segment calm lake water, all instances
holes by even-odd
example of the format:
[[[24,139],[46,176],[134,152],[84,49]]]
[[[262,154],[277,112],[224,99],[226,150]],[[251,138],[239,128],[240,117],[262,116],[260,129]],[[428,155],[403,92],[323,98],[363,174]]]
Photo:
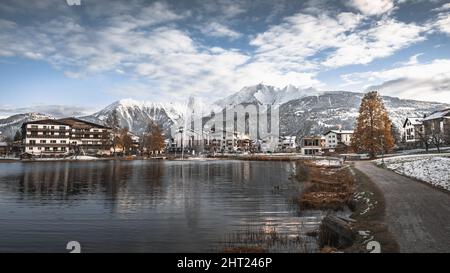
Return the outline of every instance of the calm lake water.
[[[296,166],[289,162],[210,161],[99,161],[95,162],[66,162],[10,163],[0,164],[0,252],[66,252],[66,242],[74,240],[81,243],[82,252],[219,252],[228,239],[243,231],[255,229],[269,232],[275,228],[277,232],[292,238],[307,230],[316,229],[319,216],[311,212],[301,213],[291,200],[301,192],[301,183],[288,179]],[[287,251],[299,251],[295,248]]]

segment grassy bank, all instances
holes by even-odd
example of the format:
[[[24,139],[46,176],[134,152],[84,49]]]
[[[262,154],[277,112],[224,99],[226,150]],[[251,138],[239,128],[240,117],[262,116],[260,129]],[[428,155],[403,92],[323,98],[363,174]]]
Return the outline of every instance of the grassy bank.
[[[317,166],[313,161],[299,161],[297,164],[296,180],[305,184],[304,190],[298,198],[297,202],[302,210],[309,209],[315,209],[327,211],[329,215],[335,215],[335,212],[348,208],[352,211],[344,226],[354,234],[351,245],[343,248],[337,249],[333,246],[329,246],[324,242],[319,242],[323,247],[321,252],[332,252],[339,251],[360,253],[361,252],[370,252],[366,247],[368,242],[372,241],[376,241],[380,243],[382,252],[398,252],[398,245],[392,235],[388,230],[384,222],[385,208],[384,196],[374,183],[365,175],[349,165],[345,165],[341,167],[335,166]],[[319,234],[325,231],[322,224]]]
[[[354,189],[353,190],[353,184],[354,180],[349,168],[346,166],[320,166],[311,161],[298,161],[296,168],[297,171],[296,176],[297,180],[304,183],[304,189],[299,197],[298,196],[297,202],[301,209],[332,210],[341,210],[350,203]]]

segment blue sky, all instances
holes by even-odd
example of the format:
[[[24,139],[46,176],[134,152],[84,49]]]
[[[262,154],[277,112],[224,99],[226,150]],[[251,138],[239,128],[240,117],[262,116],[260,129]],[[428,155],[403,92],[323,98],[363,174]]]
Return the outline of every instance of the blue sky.
[[[344,90],[361,92],[371,89],[379,90],[382,94],[412,99],[446,102],[450,104],[450,1],[398,0],[353,0],[267,1],[263,0],[233,1],[140,1],[81,0],[81,6],[68,6],[65,0],[4,0],[0,7],[0,112],[7,113],[28,110],[57,109],[71,113],[86,113],[97,110],[118,99],[129,98],[159,102],[181,101],[192,95],[208,101],[213,101],[238,91],[243,87],[260,83],[283,87],[290,84],[303,88],[313,87],[319,90]]]

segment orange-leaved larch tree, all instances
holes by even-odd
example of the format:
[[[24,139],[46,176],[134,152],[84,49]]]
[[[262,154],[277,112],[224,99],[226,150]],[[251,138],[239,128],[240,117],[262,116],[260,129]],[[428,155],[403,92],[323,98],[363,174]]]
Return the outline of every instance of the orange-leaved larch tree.
[[[352,147],[357,152],[366,152],[370,154],[371,158],[373,158],[381,152],[387,153],[393,149],[395,141],[391,131],[392,124],[389,118],[388,113],[380,96],[377,91],[372,91],[365,94],[361,102],[355,130],[352,140]]]

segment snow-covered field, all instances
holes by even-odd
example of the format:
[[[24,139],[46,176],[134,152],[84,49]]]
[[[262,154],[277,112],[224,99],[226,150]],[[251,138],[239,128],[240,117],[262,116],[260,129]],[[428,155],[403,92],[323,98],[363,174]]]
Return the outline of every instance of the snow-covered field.
[[[433,185],[450,191],[450,154],[446,154],[438,155],[434,154],[434,155],[403,156],[387,158],[385,160],[386,167],[398,173],[427,182]],[[376,164],[381,164],[381,160],[376,160]]]

